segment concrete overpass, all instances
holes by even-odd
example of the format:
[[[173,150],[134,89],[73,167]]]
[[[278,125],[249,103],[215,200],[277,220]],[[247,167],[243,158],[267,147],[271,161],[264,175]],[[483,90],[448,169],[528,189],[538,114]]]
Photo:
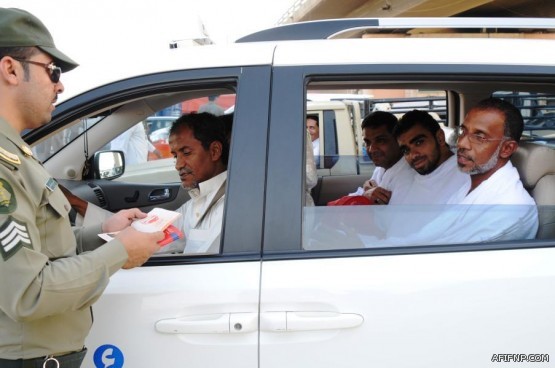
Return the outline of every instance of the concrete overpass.
[[[280,24],[335,18],[384,17],[555,17],[555,1],[551,0],[297,0],[278,22]]]

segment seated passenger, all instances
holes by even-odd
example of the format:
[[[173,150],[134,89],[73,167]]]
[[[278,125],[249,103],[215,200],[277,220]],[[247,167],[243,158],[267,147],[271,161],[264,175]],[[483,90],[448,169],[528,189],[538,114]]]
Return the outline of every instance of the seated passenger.
[[[176,160],[175,166],[178,171],[184,188],[188,190],[191,198],[176,211],[183,215],[173,224],[184,232],[185,238],[170,244],[174,249],[180,242],[185,254],[206,253],[215,253],[219,252],[220,237],[223,215],[229,148],[226,129],[222,120],[209,113],[183,115],[175,121],[170,131],[169,143],[172,154]]]
[[[313,154],[315,163],[317,167],[319,167],[320,161],[320,150],[319,127],[319,119],[318,115],[306,115],[306,127],[310,135],[312,143]]]
[[[391,197],[404,197],[404,193],[408,188],[413,179],[414,172],[403,158],[397,141],[393,134],[393,131],[397,123],[397,119],[393,114],[383,111],[375,111],[366,116],[362,122],[361,126],[368,156],[372,159],[376,167],[371,178],[364,183],[362,188],[358,188],[358,191],[349,195],[363,195],[369,199],[371,204],[389,204]]]
[[[184,188],[188,190],[191,199],[177,209],[182,215],[173,225],[184,232],[184,239],[177,240],[161,248],[157,254],[179,252],[187,254],[205,253],[217,253],[219,249],[227,173],[227,167],[229,152],[229,140],[231,128],[230,122],[209,113],[183,115],[173,123],[170,131],[169,142],[172,154],[176,160],[175,166],[179,173]],[[80,224],[87,224],[102,221],[113,214],[74,195],[66,188],[62,188],[69,202],[79,215],[76,222]]]
[[[364,133],[369,155],[375,161],[377,166],[385,168],[395,160],[396,152],[404,156],[404,160],[399,160],[381,175],[381,169],[373,176],[374,180],[379,180],[379,186],[368,189],[365,195],[375,204],[446,204],[452,195],[462,187],[469,187],[470,180],[468,175],[459,171],[457,165],[456,158],[445,140],[445,135],[439,124],[431,115],[424,111],[414,110],[405,114],[393,128],[393,135],[397,141],[387,141],[388,137],[385,126],[379,129],[365,128]],[[373,124],[376,112],[365,118],[366,124]],[[384,141],[384,146],[380,151],[377,147],[378,141]],[[385,112],[381,112],[380,116],[375,117],[384,117]]]
[[[470,183],[469,175],[458,171],[456,158],[445,140],[445,135],[439,124],[431,115],[424,111],[414,110],[407,113],[400,119],[393,132],[406,161],[416,172],[408,188],[404,191],[402,196],[397,196],[389,204],[445,204],[460,187],[469,187]]]
[[[307,129],[306,131],[306,139],[305,143],[306,153],[305,151],[306,159],[305,187],[305,206],[314,206],[315,204],[311,194],[311,190],[315,187],[318,181],[317,170],[313,153],[312,144],[310,144],[310,135]]]
[[[408,226],[404,226],[403,234],[392,228],[384,242],[367,243],[367,246],[396,245],[455,244],[525,239],[534,239],[538,229],[538,211],[533,199],[524,188],[517,171],[510,161],[511,155],[517,150],[524,126],[520,111],[508,102],[493,97],[482,101],[469,111],[458,130],[457,147],[457,163],[460,171],[470,175],[470,184],[459,188],[447,202],[449,205],[436,212],[433,221],[425,220],[426,216],[420,216],[412,221],[409,231],[416,230],[406,237]]]
[[[509,206],[505,206],[494,216],[480,216],[476,224],[482,231],[477,233],[475,237],[477,241],[511,239],[529,239],[535,237],[538,227],[538,217],[537,208],[534,200],[524,188],[517,170],[510,161],[511,155],[517,150],[524,126],[522,115],[518,109],[508,102],[495,98],[490,98],[482,101],[468,112],[463,123],[458,129],[457,148],[457,160],[459,169],[463,172],[470,174],[471,184],[469,189],[462,188],[452,199],[449,203],[460,204],[487,205],[510,205],[525,206],[523,212],[521,208],[515,211]]]

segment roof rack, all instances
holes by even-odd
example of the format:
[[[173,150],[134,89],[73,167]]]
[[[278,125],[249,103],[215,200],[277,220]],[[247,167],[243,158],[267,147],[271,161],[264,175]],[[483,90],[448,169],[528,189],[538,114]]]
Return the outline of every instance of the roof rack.
[[[272,41],[325,39],[336,38],[344,34],[355,32],[366,32],[374,30],[419,29],[439,29],[443,28],[452,29],[521,29],[540,30],[545,31],[550,30],[555,31],[555,19],[551,18],[462,18],[452,17],[450,18],[355,18],[326,20],[302,22],[279,26],[256,32],[238,39],[235,43]]]

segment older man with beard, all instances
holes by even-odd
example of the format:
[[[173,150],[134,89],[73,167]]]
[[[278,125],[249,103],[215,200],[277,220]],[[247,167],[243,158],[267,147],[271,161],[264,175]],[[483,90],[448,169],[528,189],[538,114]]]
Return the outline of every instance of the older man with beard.
[[[448,203],[481,206],[483,211],[472,220],[475,225],[470,232],[474,235],[470,239],[477,241],[485,241],[535,238],[538,227],[538,214],[535,202],[523,186],[517,171],[510,161],[510,157],[517,149],[524,127],[522,115],[518,109],[511,104],[498,98],[489,98],[480,102],[469,111],[462,125],[458,128],[457,151],[457,161],[459,169],[463,172],[470,174],[471,180],[470,188],[461,188]]]

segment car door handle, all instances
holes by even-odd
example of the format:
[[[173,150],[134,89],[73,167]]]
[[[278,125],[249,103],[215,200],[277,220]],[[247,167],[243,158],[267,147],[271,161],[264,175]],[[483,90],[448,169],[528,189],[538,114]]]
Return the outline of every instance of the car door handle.
[[[170,198],[171,193],[170,189],[166,188],[162,189],[158,189],[154,190],[150,193],[148,197],[149,201],[158,201],[165,200]]]
[[[258,325],[258,313],[247,313],[228,313],[218,314],[194,315],[177,318],[165,319],[157,321],[155,325],[155,330],[162,333],[177,334],[220,334],[243,333],[257,331]]]
[[[265,312],[261,314],[261,330],[265,331],[286,332],[323,330],[352,328],[360,326],[364,321],[363,315],[352,313],[344,313],[321,311],[277,311],[275,312]]]

